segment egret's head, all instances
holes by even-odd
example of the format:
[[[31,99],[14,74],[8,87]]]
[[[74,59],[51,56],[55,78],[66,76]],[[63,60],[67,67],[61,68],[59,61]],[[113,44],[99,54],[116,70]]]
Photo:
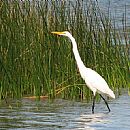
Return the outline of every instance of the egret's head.
[[[65,31],[61,32],[51,32],[51,33],[59,35],[67,36],[70,37],[71,35],[68,31]]]

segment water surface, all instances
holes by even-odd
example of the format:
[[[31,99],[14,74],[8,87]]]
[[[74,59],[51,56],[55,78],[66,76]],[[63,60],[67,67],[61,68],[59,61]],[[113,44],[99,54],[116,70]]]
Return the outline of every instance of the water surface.
[[[57,130],[61,130],[59,129],[66,130],[112,130],[116,129],[121,130],[130,130],[130,97],[126,94],[125,94],[114,100],[109,100],[109,104],[112,111],[109,113],[103,101],[102,100],[98,103],[96,103],[95,112],[95,114],[91,114],[91,103],[81,102],[57,99],[52,102],[50,102],[47,100],[42,100],[39,102],[27,99],[23,99],[17,103],[15,102],[17,101],[10,101],[10,106],[3,102],[1,103],[0,108],[0,129],[14,129],[21,130],[25,129],[52,130],[56,129]]]
[[[127,28],[130,27],[130,0],[97,0],[102,11],[106,13],[107,15],[108,13],[110,18],[111,16],[112,22],[115,22],[116,26],[116,28],[123,28],[123,26],[126,26]],[[93,0],[95,1],[97,1],[95,0]]]

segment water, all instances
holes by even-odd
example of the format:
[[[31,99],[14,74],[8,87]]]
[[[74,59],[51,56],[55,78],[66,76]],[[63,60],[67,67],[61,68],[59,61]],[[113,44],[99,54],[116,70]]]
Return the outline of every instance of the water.
[[[105,11],[106,16],[108,13],[110,18],[111,16],[112,22],[115,22],[117,28],[123,28],[124,24],[127,28],[130,27],[130,0],[97,0],[99,4],[99,6],[104,13]],[[125,22],[127,23],[124,23]]]
[[[0,129],[8,129],[10,130],[15,129],[19,130],[30,129],[35,130],[33,129],[44,130],[61,130],[59,129],[66,130],[116,130],[114,129],[123,130],[130,130],[130,97],[126,94],[125,94],[114,100],[109,101],[109,104],[112,111],[109,113],[107,113],[107,109],[103,101],[100,101],[102,102],[96,104],[95,110],[95,114],[91,114],[91,103],[81,102],[57,99],[53,102],[51,103],[46,100],[43,100],[39,102],[36,102],[32,100],[26,99],[21,99],[18,104],[15,100],[9,101],[10,105],[3,102],[0,105]],[[122,27],[122,19],[125,12],[125,5],[126,7],[126,14],[127,26],[130,27],[130,4],[129,0],[111,0],[110,5],[108,1],[109,0],[98,0],[99,4],[99,5],[103,11],[107,14],[108,8],[108,6],[112,16],[112,17],[116,17],[117,25],[117,26]]]
[[[130,130],[130,98],[128,95],[124,94],[118,98],[109,101],[109,104],[112,111],[108,114],[107,109],[103,101],[101,99],[101,102],[97,103],[95,109],[95,114],[91,114],[91,103],[81,102],[72,101],[57,99],[52,102],[48,102],[48,100],[43,100],[39,102],[33,101],[29,99],[23,99],[17,103],[15,102],[17,101],[10,101],[11,107],[5,103],[3,101],[0,107],[0,129],[8,129],[13,130],[11,129],[23,130],[23,129],[54,130],[54,129],[58,130],[62,129],[63,130],[112,130],[116,129],[121,130]]]

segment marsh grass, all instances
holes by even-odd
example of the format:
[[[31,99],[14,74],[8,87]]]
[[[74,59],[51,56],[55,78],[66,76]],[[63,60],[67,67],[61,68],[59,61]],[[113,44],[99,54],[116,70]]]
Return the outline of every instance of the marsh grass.
[[[88,2],[82,2],[78,0],[75,3],[58,0],[44,1],[35,2],[37,1],[22,1],[16,0],[14,1],[2,1],[0,7],[1,12],[0,49],[0,98],[5,98],[10,97],[15,98],[19,98],[27,95],[40,97],[40,95],[45,95],[51,98],[59,97],[68,99],[87,99],[87,100],[91,99],[91,91],[87,88],[85,84],[81,78],[72,53],[72,47],[69,40],[63,37],[54,36],[49,32],[54,31],[60,31],[69,30],[73,35],[76,39],[81,57],[86,66],[90,67],[95,70],[103,76],[106,80],[111,88],[116,91],[123,87],[128,87],[128,78],[129,66],[128,51],[126,51],[129,47],[128,39],[125,37],[125,46],[122,45],[122,40],[124,37],[121,37],[120,33],[111,24],[110,19],[103,14],[96,3]]]

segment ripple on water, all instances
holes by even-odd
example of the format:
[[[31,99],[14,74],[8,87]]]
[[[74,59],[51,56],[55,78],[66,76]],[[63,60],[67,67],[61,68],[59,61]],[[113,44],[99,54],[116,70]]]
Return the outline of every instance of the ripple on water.
[[[43,129],[41,130],[47,129],[51,130],[58,129],[69,130],[67,129],[78,130],[76,129],[83,130],[111,130],[115,129],[124,130],[129,130],[130,128],[130,97],[127,95],[123,95],[118,98],[114,100],[109,101],[109,104],[112,111],[110,113],[106,112],[108,111],[104,103],[105,102],[96,103],[95,110],[95,114],[91,114],[91,104],[89,104],[85,102],[78,102],[63,100],[58,100],[58,99],[51,103],[47,101],[42,101],[38,103],[37,103],[33,101],[26,100],[22,100],[20,106],[16,107],[16,104],[12,103],[12,109],[10,108],[6,105],[0,106],[0,128],[11,129]]]

